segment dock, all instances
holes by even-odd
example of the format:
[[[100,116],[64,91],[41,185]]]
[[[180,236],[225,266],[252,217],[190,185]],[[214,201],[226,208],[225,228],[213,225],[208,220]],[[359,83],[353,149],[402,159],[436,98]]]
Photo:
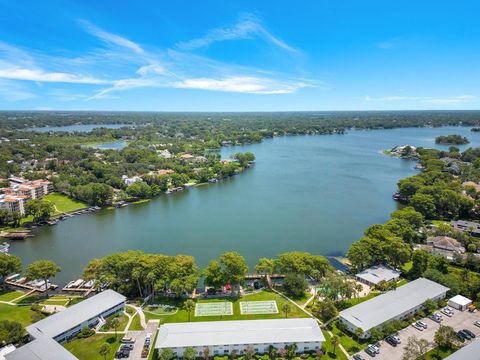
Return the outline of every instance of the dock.
[[[39,279],[33,280],[29,280],[25,277],[23,277],[19,274],[15,274],[10,276],[5,279],[5,283],[13,287],[17,287],[23,289],[31,290],[39,292],[45,292],[48,290],[54,290],[58,288],[58,285],[48,282],[46,287],[45,285],[45,281]]]
[[[91,293],[96,291],[97,289],[96,284],[96,280],[90,280],[78,279],[76,280],[70,281],[64,288],[63,286],[62,292],[66,292],[66,293],[70,292],[83,293],[83,296],[87,296]]]

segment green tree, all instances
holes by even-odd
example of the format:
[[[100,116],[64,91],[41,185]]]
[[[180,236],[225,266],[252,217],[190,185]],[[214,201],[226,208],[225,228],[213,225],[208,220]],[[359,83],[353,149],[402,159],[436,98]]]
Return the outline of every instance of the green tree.
[[[44,280],[45,284],[45,289],[46,297],[48,297],[48,282],[50,278],[54,277],[57,273],[61,271],[61,268],[54,262],[50,260],[39,260],[35,261],[28,265],[27,269],[26,274],[27,279],[31,280],[40,279]]]
[[[271,345],[269,345],[268,350],[268,354],[269,360],[275,360],[277,358],[278,350],[275,346]]]
[[[247,346],[244,352],[245,359],[249,360],[253,358],[254,357],[256,352],[254,348],[250,346]]]
[[[152,192],[152,188],[146,183],[142,181],[143,182],[137,182],[131,185],[126,188],[126,192],[129,196],[140,199],[144,199],[152,197],[153,193]]]
[[[161,360],[170,360],[174,358],[174,354],[172,350],[169,348],[165,348],[160,351],[159,358]]]
[[[425,218],[430,219],[434,219],[436,212],[435,199],[433,196],[426,194],[415,194],[411,199],[410,203],[413,208],[417,211],[421,213]]]
[[[49,201],[42,199],[34,199],[27,202],[25,208],[25,213],[32,216],[35,221],[44,220],[50,217],[55,211],[53,203]]]
[[[427,299],[423,304],[423,307],[426,309],[427,313],[432,313],[437,308],[437,304],[431,299]]]
[[[202,274],[204,277],[204,281],[205,285],[210,286],[217,288],[223,286],[225,283],[224,274],[221,267],[219,262],[215,260],[211,260],[208,266],[203,270]]]
[[[307,287],[307,283],[303,275],[291,274],[287,274],[284,279],[283,284],[283,288],[287,295],[295,298],[299,298],[303,296]]]
[[[424,339],[419,339],[415,336],[410,336],[407,341],[403,349],[404,350],[402,360],[414,360],[418,359],[424,355],[428,350],[429,345],[430,345],[428,341]]]
[[[197,351],[192,347],[186,347],[183,353],[183,359],[188,360],[195,360],[197,356]]]
[[[25,335],[25,331],[23,327],[20,323],[14,321],[4,320],[0,320],[0,344],[21,344],[22,341]]]
[[[117,337],[117,330],[120,325],[120,321],[118,316],[112,316],[106,319],[106,325],[109,329],[113,328],[115,333],[115,340]]]
[[[194,301],[190,299],[187,299],[184,304],[184,308],[187,312],[188,316],[188,321],[190,322],[191,320],[190,315],[191,317],[191,312],[195,310],[195,306],[196,306]]]
[[[16,273],[20,273],[22,270],[22,264],[20,259],[18,256],[11,254],[0,253],[0,276],[2,283],[3,289],[5,289],[5,278],[10,275]]]
[[[246,275],[248,271],[248,266],[246,265],[245,258],[236,252],[228,252],[221,255],[220,260],[220,264],[222,268],[223,277],[227,283],[231,284],[233,290],[233,285],[238,285],[243,283]]]
[[[107,355],[110,353],[111,349],[111,348],[110,344],[106,343],[105,343],[103,344],[102,344],[99,350],[99,354],[104,357],[105,360],[106,360]]]
[[[448,326],[440,325],[438,329],[436,331],[434,337],[434,341],[437,346],[437,349],[452,349],[455,344],[456,346],[456,342],[455,339],[457,339],[456,333],[454,329],[452,327]]]
[[[288,303],[284,303],[282,307],[282,311],[285,313],[285,317],[288,318],[288,314],[291,312],[292,308],[290,304]]]
[[[333,335],[330,339],[330,343],[332,344],[333,348],[333,354],[336,355],[336,349],[340,342],[340,338],[336,335]]]
[[[316,316],[320,317],[322,320],[327,321],[337,316],[338,315],[338,311],[336,307],[334,302],[330,299],[327,298],[322,301],[317,303],[314,307],[313,310]]]

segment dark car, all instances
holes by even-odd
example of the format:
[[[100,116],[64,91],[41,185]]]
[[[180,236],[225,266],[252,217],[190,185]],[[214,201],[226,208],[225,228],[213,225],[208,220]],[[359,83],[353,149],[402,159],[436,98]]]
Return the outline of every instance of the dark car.
[[[462,342],[463,342],[467,339],[468,339],[464,333],[460,331],[458,331],[457,334],[458,339]]]
[[[388,336],[385,340],[387,343],[394,347],[396,347],[398,345],[396,340],[391,336]]]
[[[463,334],[463,336],[467,339],[465,340],[470,340],[474,338],[472,337],[471,337],[469,333],[464,330],[461,330],[458,332]]]
[[[128,358],[129,356],[129,351],[128,353],[124,351],[119,351],[115,353],[115,359],[117,359]]]
[[[130,351],[134,349],[134,345],[132,344],[125,344],[123,345],[122,345],[120,349],[121,351],[126,350]]]
[[[369,347],[368,346],[365,350],[365,351],[369,356],[374,357],[376,356],[376,352],[374,350]]]
[[[361,355],[357,354],[353,356],[353,359],[356,360],[365,360]]]
[[[474,333],[467,329],[463,329],[462,331],[468,335],[471,337],[469,338],[473,338],[472,339],[476,337],[476,335]]]

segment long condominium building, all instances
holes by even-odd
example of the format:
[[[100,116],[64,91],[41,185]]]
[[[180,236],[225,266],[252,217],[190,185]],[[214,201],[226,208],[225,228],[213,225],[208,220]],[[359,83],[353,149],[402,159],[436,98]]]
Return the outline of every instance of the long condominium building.
[[[350,332],[355,333],[361,328],[362,333],[361,337],[366,338],[370,336],[369,331],[373,328],[380,326],[392,320],[403,320],[412,316],[422,309],[424,302],[430,299],[436,301],[445,298],[449,288],[424,278],[420,278],[411,282],[396,289],[383,294],[340,312],[340,319],[346,326]]]
[[[321,349],[322,343],[325,339],[317,321],[311,318],[302,318],[298,319],[243,320],[209,322],[177,323],[161,325],[157,338],[155,348],[160,350],[168,347],[178,356],[182,356],[184,351],[188,347],[194,348],[199,356],[203,356],[205,348],[209,349],[211,355],[227,355],[234,351],[239,355],[243,354],[248,347],[252,348],[256,353],[267,353],[270,345],[279,349],[289,345],[296,344],[299,352]]]
[[[25,211],[25,206],[28,201],[34,199],[38,199],[54,190],[51,182],[46,180],[36,180],[30,181],[22,178],[12,177],[9,178],[10,186],[5,188],[0,188],[0,209],[8,210],[14,212],[19,212],[24,215]]]
[[[10,353],[6,355],[6,360],[24,360],[28,359],[43,360],[72,360],[77,358],[66,350],[61,344],[75,337],[85,327],[93,327],[104,318],[123,311],[125,307],[126,298],[122,295],[112,290],[107,290],[68,308],[63,311],[50,316],[31,325],[26,328],[32,341]]]

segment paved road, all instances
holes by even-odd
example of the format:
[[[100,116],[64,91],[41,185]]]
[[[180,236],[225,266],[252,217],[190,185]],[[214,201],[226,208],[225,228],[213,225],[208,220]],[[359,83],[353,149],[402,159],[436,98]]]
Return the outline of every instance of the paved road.
[[[420,331],[410,326],[400,331],[399,334],[402,343],[396,347],[393,347],[384,341],[381,341],[380,354],[376,354],[375,360],[401,360],[403,355],[403,347],[409,337],[413,335],[418,338],[422,338],[432,343],[431,348],[435,346],[433,343],[435,333],[439,326],[439,324],[427,318],[422,319],[427,325],[427,330]],[[455,330],[468,329],[480,337],[480,328],[472,324],[477,320],[480,320],[480,312],[475,313],[455,311],[454,316],[448,317],[442,313],[444,319],[441,325],[447,325],[453,327]],[[372,358],[362,350],[359,354],[367,359]],[[470,343],[467,340],[465,344]]]
[[[142,331],[128,331],[126,337],[134,337],[136,340],[134,345],[134,349],[130,353],[129,359],[142,360],[141,355],[147,333],[152,333],[152,344],[151,349],[152,349],[155,336],[157,330],[159,325],[159,320],[150,320],[146,325],[146,330]]]

